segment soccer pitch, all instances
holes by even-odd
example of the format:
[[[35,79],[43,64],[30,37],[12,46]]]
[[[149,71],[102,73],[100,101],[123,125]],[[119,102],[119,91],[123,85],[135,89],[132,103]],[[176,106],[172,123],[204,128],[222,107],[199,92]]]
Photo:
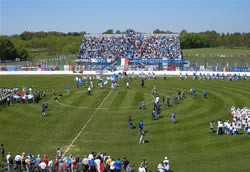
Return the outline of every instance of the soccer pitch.
[[[116,159],[125,157],[137,168],[145,158],[149,165],[149,170],[153,172],[157,171],[157,164],[163,160],[164,156],[168,156],[170,163],[170,168],[175,171],[250,171],[249,160],[250,148],[250,139],[245,131],[236,136],[209,134],[209,122],[228,119],[232,121],[230,110],[231,106],[242,107],[250,107],[250,81],[222,81],[212,80],[208,81],[192,80],[180,80],[176,78],[168,78],[164,80],[160,77],[155,80],[145,80],[145,88],[141,88],[139,79],[129,81],[131,87],[126,89],[126,82],[119,82],[119,86],[113,90],[106,88],[99,89],[95,81],[91,96],[87,96],[87,88],[77,88],[73,76],[66,75],[28,76],[6,76],[0,76],[0,87],[29,87],[47,89],[47,96],[37,104],[17,104],[2,108],[0,112],[0,142],[4,144],[6,153],[10,151],[14,156],[16,152],[31,152],[35,154],[48,154],[50,158],[55,159],[56,155],[56,150],[59,146],[64,153],[67,149],[66,155],[71,154],[75,156],[80,155],[81,158],[91,152],[104,152]],[[162,103],[162,96],[171,96],[171,107],[161,106],[160,120],[152,120],[153,99],[152,89],[155,86]],[[139,144],[139,133],[138,124],[140,120],[144,120],[145,140],[146,144]],[[184,88],[187,98],[181,99],[177,105],[173,103],[173,94]],[[42,117],[41,106],[46,99],[49,103],[49,109],[46,117]],[[131,130],[128,127],[128,116],[132,116],[135,129]],[[176,125],[171,124],[170,114],[173,110],[176,114]],[[51,93],[54,87],[57,95],[62,94],[57,103]],[[146,105],[146,110],[138,110],[144,98]],[[189,93],[190,88],[196,88],[196,96],[192,97]],[[208,99],[203,98],[203,89],[208,91]],[[69,84],[71,88],[69,95],[66,88]]]

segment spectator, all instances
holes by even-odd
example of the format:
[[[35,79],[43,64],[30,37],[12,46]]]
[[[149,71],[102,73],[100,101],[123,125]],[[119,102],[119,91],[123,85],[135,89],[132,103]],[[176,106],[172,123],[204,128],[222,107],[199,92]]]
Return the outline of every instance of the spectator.
[[[56,156],[58,160],[61,159],[62,154],[60,148],[57,148]]]
[[[5,154],[4,156],[5,153],[4,146],[5,145],[1,144],[0,148],[2,159],[3,162],[4,160]]]
[[[9,151],[6,157],[8,166],[8,172],[13,172],[13,168],[14,162],[12,156],[10,152]]]
[[[88,159],[86,155],[85,156],[83,160],[82,159],[83,168],[83,172],[87,172],[89,167]]]
[[[121,170],[121,165],[122,165],[119,158],[118,158],[116,162],[115,160],[115,170],[116,172],[120,172]]]
[[[146,170],[143,166],[142,164],[141,164],[138,169],[138,172],[146,172]]]
[[[21,156],[18,151],[17,154],[15,158],[16,167],[16,171],[19,172],[21,172]]]
[[[129,161],[125,158],[127,157],[124,157],[123,166],[124,171],[126,171],[127,167],[129,163]]]

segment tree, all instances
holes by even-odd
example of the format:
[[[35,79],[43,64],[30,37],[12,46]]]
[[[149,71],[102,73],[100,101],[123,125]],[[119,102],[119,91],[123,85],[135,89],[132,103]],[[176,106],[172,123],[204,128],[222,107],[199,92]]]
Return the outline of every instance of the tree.
[[[159,29],[157,29],[152,32],[155,34],[165,34],[166,32]]]
[[[158,29],[157,29],[152,32],[155,34],[173,34],[173,32],[169,31],[170,30],[165,31]]]
[[[31,40],[33,38],[34,34],[31,32],[26,31],[20,34],[20,38],[23,40]]]
[[[182,35],[189,32],[186,31],[188,30],[183,29],[182,31],[181,29],[180,35]]]
[[[12,41],[7,38],[3,37],[0,37],[0,60],[15,60],[16,58],[20,58],[22,60],[26,60],[28,57],[28,53],[25,48],[19,48],[17,49],[12,42]]]
[[[0,40],[0,59],[3,60],[12,60],[16,59],[17,56],[17,52],[15,48],[13,43],[8,39],[3,37],[1,37]]]
[[[119,34],[121,34],[121,32],[122,31],[118,30],[114,33]]]
[[[107,31],[103,32],[103,34],[113,34],[113,29],[108,29]]]
[[[208,41],[206,37],[198,33],[186,33],[182,35],[181,36],[181,46],[183,49],[188,48],[200,48],[209,47],[209,45]]]

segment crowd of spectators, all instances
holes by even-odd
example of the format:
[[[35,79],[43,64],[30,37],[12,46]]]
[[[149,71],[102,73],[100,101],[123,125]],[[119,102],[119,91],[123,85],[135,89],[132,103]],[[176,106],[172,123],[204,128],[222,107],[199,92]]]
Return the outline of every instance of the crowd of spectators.
[[[128,32],[125,34],[120,34],[104,35],[106,34],[98,35],[87,35],[84,37],[80,46],[80,52],[79,57],[80,59],[89,58],[100,58],[117,59],[123,57],[127,57],[131,59],[157,58],[166,57],[172,59],[178,58],[181,56],[180,41],[179,36],[175,34],[137,34],[134,32]]]
[[[38,154],[36,157],[31,153],[26,154],[24,151],[21,155],[18,151],[14,156],[9,152],[5,157],[4,153],[3,143],[1,146],[2,157],[2,161],[7,160],[7,166],[6,171],[11,172],[17,171],[18,172],[25,172],[23,171],[32,172],[122,172],[120,171],[127,172],[136,172],[134,171],[143,172],[150,172],[147,161],[144,158],[137,169],[125,156],[123,159],[118,158],[116,160],[112,157],[100,152],[98,153],[92,152],[88,155],[81,158],[80,155],[74,156],[70,155],[70,156],[63,157],[60,148],[57,149],[56,155],[56,159],[54,160],[45,155],[42,157]],[[166,156],[163,161],[157,166],[157,172],[166,172],[170,171],[169,161]],[[5,169],[0,169],[1,170],[6,170]]]

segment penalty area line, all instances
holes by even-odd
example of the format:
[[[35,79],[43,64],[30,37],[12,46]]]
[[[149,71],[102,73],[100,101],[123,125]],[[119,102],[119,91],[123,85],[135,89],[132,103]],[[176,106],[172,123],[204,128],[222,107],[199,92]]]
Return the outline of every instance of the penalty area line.
[[[96,109],[92,114],[85,124],[83,126],[76,136],[72,141],[71,143],[67,148],[63,154],[62,157],[64,157],[66,153],[70,150],[72,146],[84,130],[85,129],[87,125],[98,111],[99,109],[100,111],[101,107],[104,103],[111,93],[111,91],[109,91],[108,95],[107,95]]]

